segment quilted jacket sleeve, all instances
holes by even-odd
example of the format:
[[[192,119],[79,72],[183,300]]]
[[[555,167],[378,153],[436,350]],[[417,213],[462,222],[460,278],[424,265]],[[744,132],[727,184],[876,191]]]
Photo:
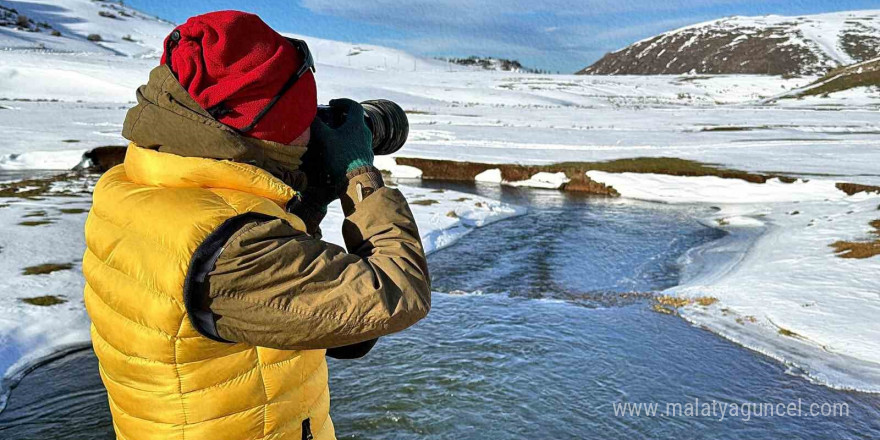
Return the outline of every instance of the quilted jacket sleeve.
[[[249,222],[240,228],[227,240],[203,282],[201,304],[209,309],[214,322],[201,332],[214,332],[213,338],[281,349],[323,349],[356,344],[405,329],[425,316],[430,308],[430,280],[425,256],[418,230],[405,198],[398,190],[382,186],[378,171],[372,169],[350,180],[348,189],[342,199],[346,217],[342,230],[347,250],[294,229],[282,219],[266,218]]]

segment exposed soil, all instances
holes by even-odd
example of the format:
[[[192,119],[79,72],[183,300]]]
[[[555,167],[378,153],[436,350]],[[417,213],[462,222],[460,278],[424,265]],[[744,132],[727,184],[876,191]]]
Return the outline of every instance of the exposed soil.
[[[578,74],[611,75],[618,74],[637,75],[656,74],[757,74],[790,75],[824,73],[823,63],[826,59],[819,59],[814,52],[804,47],[788,44],[791,36],[801,36],[796,31],[773,27],[764,29],[741,27],[735,29],[709,28],[693,28],[657,36],[631,45],[619,51],[607,54],[594,64],[576,73]]]
[[[43,296],[26,298],[20,298],[21,301],[32,305],[41,306],[51,306],[61,304],[67,302],[67,300],[54,295],[47,295]]]
[[[848,183],[837,183],[836,186],[839,189],[849,195],[853,195],[861,192],[872,193],[880,193],[880,186],[864,185],[860,184]]]
[[[841,258],[849,258],[862,259],[869,258],[880,255],[880,219],[871,222],[870,224],[875,230],[871,232],[877,239],[859,242],[855,241],[838,241],[830,245],[837,252],[837,256]]]
[[[479,174],[490,169],[499,169],[503,180],[510,182],[526,180],[539,172],[557,173],[562,172],[571,180],[561,188],[567,191],[572,191],[616,197],[620,194],[612,187],[593,181],[585,173],[592,170],[610,172],[654,173],[681,176],[712,176],[741,179],[753,183],[765,183],[768,179],[777,178],[785,182],[794,182],[794,178],[780,175],[751,173],[683,159],[662,157],[656,158],[642,158],[624,159],[602,162],[567,162],[545,165],[494,164],[428,159],[397,157],[397,164],[416,167],[421,170],[423,179],[438,180],[471,181]]]
[[[34,266],[30,266],[23,269],[23,275],[38,275],[49,274],[53,272],[65,270],[69,270],[73,267],[72,263],[47,263]]]

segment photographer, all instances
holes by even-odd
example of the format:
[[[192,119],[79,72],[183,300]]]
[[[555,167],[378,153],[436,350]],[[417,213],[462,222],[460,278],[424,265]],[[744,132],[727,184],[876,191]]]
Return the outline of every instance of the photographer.
[[[92,323],[92,338],[119,438],[335,439],[330,413],[325,354],[346,359],[364,355],[379,337],[405,329],[426,315],[430,307],[429,274],[417,227],[403,194],[386,186],[374,165],[370,133],[361,105],[349,100],[332,100],[330,110],[338,120],[330,122],[317,117],[314,63],[305,42],[280,36],[254,15],[228,10],[190,18],[167,38],[162,61],[137,93],[138,104],[126,116],[123,134],[130,142],[124,164],[108,171],[95,186],[93,207],[86,224],[85,301]],[[342,231],[348,251],[321,240],[319,226],[329,203],[339,197],[346,217]]]

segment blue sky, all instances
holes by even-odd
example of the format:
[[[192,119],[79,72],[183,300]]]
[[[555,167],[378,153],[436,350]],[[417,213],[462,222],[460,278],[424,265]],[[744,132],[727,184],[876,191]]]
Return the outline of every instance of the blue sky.
[[[260,0],[126,0],[127,4],[178,23],[193,15],[219,9],[238,9],[257,13],[275,29],[330,39],[390,46],[426,56],[495,56],[521,60],[524,65],[569,73],[587,66],[606,53],[655,34],[690,24],[731,15],[760,15],[767,14],[796,15],[858,9],[880,9],[880,0]]]

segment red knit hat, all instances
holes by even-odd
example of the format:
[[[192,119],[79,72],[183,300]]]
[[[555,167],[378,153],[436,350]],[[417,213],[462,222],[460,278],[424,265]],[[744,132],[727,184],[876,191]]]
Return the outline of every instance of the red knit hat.
[[[161,63],[169,65],[180,83],[201,107],[211,112],[220,122],[240,130],[250,124],[258,114],[279,92],[305,61],[294,45],[272,29],[256,15],[237,11],[218,11],[190,18],[167,38]],[[313,74],[309,71],[296,82],[246,135],[256,138],[287,144],[299,137],[309,126],[315,116],[317,108],[316,87]]]

